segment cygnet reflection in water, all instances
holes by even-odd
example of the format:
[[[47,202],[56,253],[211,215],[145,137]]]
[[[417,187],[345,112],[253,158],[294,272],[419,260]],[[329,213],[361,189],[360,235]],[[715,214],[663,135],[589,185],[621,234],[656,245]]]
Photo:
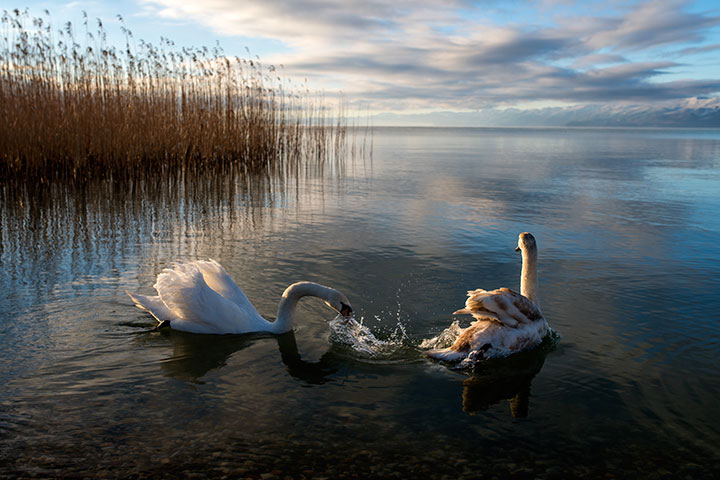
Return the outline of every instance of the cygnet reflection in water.
[[[477,362],[469,373],[470,377],[463,382],[463,411],[472,415],[480,411],[484,411],[503,400],[509,400],[511,415],[515,418],[524,418],[528,416],[532,380],[536,377],[543,367],[547,354],[556,348],[556,335],[548,335],[539,346],[532,350],[524,351],[508,357]]]

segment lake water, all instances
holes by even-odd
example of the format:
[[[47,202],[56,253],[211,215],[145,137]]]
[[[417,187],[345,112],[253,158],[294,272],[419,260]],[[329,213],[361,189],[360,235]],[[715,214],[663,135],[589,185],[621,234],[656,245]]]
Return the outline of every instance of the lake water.
[[[241,182],[222,175],[159,186],[153,181],[65,190],[39,186],[34,193],[5,190],[0,215],[0,477],[51,477],[410,478],[716,478],[720,473],[720,361],[720,130],[522,129],[377,129],[373,133],[373,155],[286,178],[253,177]],[[303,299],[293,334],[209,336],[168,331],[150,332],[155,320],[132,305],[124,290],[151,293],[156,275],[173,261],[218,259],[264,315],[274,317],[281,291],[291,282],[309,280],[335,287],[350,297],[357,319],[389,347],[373,357],[329,339],[332,312],[316,299]],[[425,359],[417,345],[449,327],[469,288],[519,287],[520,259],[514,248],[521,231],[532,231],[539,245],[540,302],[556,337],[534,351],[480,365],[475,372],[457,372]]]

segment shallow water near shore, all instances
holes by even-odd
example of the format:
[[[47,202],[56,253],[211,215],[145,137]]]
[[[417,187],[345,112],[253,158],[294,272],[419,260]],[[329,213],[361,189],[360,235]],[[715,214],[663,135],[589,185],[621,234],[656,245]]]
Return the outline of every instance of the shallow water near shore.
[[[357,158],[344,165],[282,178],[217,175],[158,186],[152,181],[71,189],[4,190],[0,216],[0,477],[27,477],[432,478],[717,478],[720,414],[715,406],[720,395],[720,242],[720,130],[512,129],[377,129],[373,132],[373,158]],[[350,298],[358,326],[332,331],[335,314],[314,298],[301,301],[295,331],[284,335],[196,335],[153,329],[155,320],[132,305],[124,290],[150,294],[157,274],[170,263],[204,258],[219,260],[264,316],[273,319],[282,290],[294,281],[309,280],[334,287]],[[519,231],[532,231],[539,245],[540,302],[556,336],[534,351],[478,365],[474,372],[456,372],[422,357],[421,342],[439,335],[457,319],[463,327],[470,321],[450,314],[462,306],[469,288],[519,287],[520,258],[514,249]]]

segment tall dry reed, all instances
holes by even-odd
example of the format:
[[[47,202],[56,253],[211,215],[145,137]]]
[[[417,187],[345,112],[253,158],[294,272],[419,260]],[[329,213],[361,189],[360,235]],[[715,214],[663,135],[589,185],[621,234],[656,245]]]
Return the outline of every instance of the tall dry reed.
[[[71,23],[58,30],[50,23],[48,11],[45,18],[31,18],[26,11],[3,12],[0,27],[0,177],[45,181],[84,180],[97,177],[128,178],[155,173],[197,172],[226,168],[243,171],[290,171],[302,164],[319,164],[340,159],[356,146],[348,146],[348,128],[342,117],[342,108],[332,112],[305,88],[291,88],[292,84],[280,77],[274,66],[265,67],[256,59],[228,58],[220,48],[179,48],[165,38],[157,45],[135,40],[120,18],[126,46],[120,48],[108,45],[101,20],[91,33],[86,15],[79,41]]]

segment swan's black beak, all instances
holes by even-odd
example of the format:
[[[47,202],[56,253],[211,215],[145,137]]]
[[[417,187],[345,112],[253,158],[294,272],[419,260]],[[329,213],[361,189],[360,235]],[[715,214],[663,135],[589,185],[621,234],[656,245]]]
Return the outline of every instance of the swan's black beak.
[[[521,250],[519,246],[518,245],[515,249],[516,252]]]
[[[340,314],[344,316],[344,317],[348,317],[352,315],[352,308],[348,305],[344,303],[341,302],[341,307]]]

